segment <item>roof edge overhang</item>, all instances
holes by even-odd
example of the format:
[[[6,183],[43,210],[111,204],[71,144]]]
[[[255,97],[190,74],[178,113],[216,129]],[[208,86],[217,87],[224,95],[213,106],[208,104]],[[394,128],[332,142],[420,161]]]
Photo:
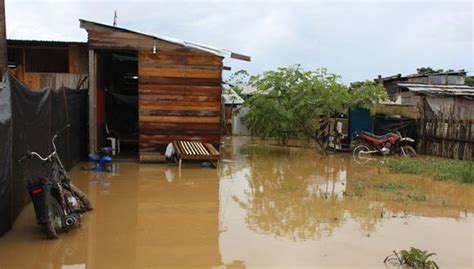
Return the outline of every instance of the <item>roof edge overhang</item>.
[[[80,28],[87,30],[85,31],[94,30],[106,30],[119,31],[138,35],[162,41],[185,48],[190,48],[209,53],[225,58],[230,58],[247,61],[251,62],[251,57],[243,54],[237,53],[231,51],[220,49],[215,48],[210,46],[182,40],[177,39],[173,38],[162,37],[150,35],[120,27],[112,26],[90,21],[82,19],[79,19],[80,24]]]
[[[395,83],[400,87],[404,88],[416,94],[427,95],[436,95],[457,96],[474,96],[474,88],[466,85],[445,85],[427,84],[405,83]]]
[[[467,75],[467,71],[447,71],[445,72],[430,73],[418,74],[411,74],[404,76],[400,74],[395,75],[391,76],[383,77],[380,75],[376,78],[373,80],[377,82],[382,81],[384,82],[387,81],[402,80],[406,80],[410,78],[427,77],[431,76],[448,75],[462,75],[466,76]]]

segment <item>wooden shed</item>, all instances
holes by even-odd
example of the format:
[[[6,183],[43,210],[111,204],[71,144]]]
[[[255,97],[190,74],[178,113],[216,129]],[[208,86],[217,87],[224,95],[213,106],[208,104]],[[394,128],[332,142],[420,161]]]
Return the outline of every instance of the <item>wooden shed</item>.
[[[87,44],[83,42],[49,41],[29,40],[16,40],[8,39],[7,44],[9,71],[29,87],[34,90],[46,87],[50,87],[56,89],[63,86],[74,89],[82,89],[88,87],[87,76],[88,69]]]
[[[249,61],[251,57],[190,42],[150,35],[88,21],[80,20],[80,27],[88,31],[90,90],[90,150],[96,150],[103,144],[107,131],[117,129],[113,125],[134,125],[133,120],[125,119],[136,111],[136,128],[123,128],[119,135],[123,143],[135,144],[140,161],[153,161],[161,159],[167,144],[175,140],[184,140],[208,142],[218,147],[220,142],[222,111],[221,97],[222,91],[221,85],[222,79],[223,61],[226,57]],[[118,115],[123,110],[116,107],[111,109],[107,100],[110,96],[125,103],[129,102],[131,109],[126,115]],[[136,102],[135,109],[132,103]]]

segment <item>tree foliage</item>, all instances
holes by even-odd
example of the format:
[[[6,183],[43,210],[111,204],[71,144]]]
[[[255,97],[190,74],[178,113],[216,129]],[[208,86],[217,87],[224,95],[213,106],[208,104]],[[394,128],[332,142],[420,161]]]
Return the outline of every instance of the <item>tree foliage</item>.
[[[419,67],[421,68],[417,68],[417,73],[420,74],[432,74],[436,73],[453,72],[457,72],[453,69],[449,69],[445,70],[443,69],[434,69],[430,67]],[[460,72],[464,72],[464,69],[461,69],[457,71]]]
[[[420,74],[431,74],[444,72],[444,69],[434,69],[430,67],[419,67],[421,68],[417,68],[417,73]]]
[[[251,78],[250,83],[257,88],[257,93],[246,101],[245,106],[249,108],[249,112],[244,117],[244,122],[252,133],[262,138],[275,137],[283,144],[287,143],[289,138],[304,136],[314,139],[320,138],[320,127],[325,125],[332,116],[342,113],[347,113],[348,109],[354,106],[369,108],[382,99],[387,97],[386,92],[382,86],[374,82],[367,81],[354,90],[349,90],[347,86],[340,82],[340,76],[328,72],[325,67],[314,71],[305,71],[298,64],[296,66],[279,68],[273,71],[268,71],[262,74]]]
[[[229,77],[225,82],[229,85],[232,90],[245,100],[246,98],[247,97],[242,94],[242,89],[241,85],[248,84],[250,77],[249,73],[246,70],[242,69],[231,74]]]
[[[474,76],[470,76],[466,77],[466,79],[465,84],[469,86],[474,87]]]
[[[248,72],[246,70],[242,69],[231,74],[227,80],[225,81],[229,84],[233,85],[233,86],[241,84],[245,84],[248,83],[250,76]]]

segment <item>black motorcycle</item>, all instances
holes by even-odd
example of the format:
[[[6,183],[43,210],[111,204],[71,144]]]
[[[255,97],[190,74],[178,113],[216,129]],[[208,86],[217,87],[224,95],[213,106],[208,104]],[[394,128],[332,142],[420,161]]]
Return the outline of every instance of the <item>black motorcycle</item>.
[[[67,231],[79,225],[82,215],[86,212],[92,210],[91,204],[87,197],[80,189],[73,185],[58,155],[55,143],[56,138],[71,126],[67,125],[53,136],[52,141],[53,152],[46,157],[42,157],[39,153],[29,151],[17,161],[21,163],[28,158],[35,157],[42,161],[49,174],[47,177],[39,177],[29,180],[27,188],[33,202],[34,207],[38,224],[44,227],[44,231],[49,239],[57,239],[58,233]]]

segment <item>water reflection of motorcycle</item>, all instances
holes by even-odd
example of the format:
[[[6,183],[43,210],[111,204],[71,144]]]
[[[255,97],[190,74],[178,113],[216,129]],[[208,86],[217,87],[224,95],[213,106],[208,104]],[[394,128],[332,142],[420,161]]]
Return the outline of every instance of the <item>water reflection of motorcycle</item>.
[[[64,231],[68,231],[79,224],[79,220],[86,211],[92,210],[92,207],[86,195],[78,188],[74,186],[65,169],[59,157],[55,143],[57,136],[71,126],[69,125],[59,131],[53,136],[52,141],[53,152],[45,157],[36,152],[29,151],[17,162],[22,163],[25,159],[34,157],[42,161],[49,173],[49,177],[38,177],[33,179],[28,182],[28,189],[34,206],[38,224],[42,225],[46,234],[49,239],[53,239],[57,238],[57,233]]]
[[[72,268],[76,268],[78,269],[87,267],[88,247],[87,249],[88,241],[88,233],[83,230],[77,233],[73,236],[64,237],[44,245],[38,247],[34,254],[29,254],[32,260],[36,261],[35,268],[61,269]]]
[[[373,133],[361,131],[356,133],[356,144],[353,150],[353,157],[356,162],[361,163],[367,163],[371,159],[369,155],[376,154],[383,155],[385,156],[395,154],[399,154],[404,157],[413,157],[417,155],[415,149],[407,144],[415,142],[415,140],[411,138],[407,137],[403,137],[399,132],[390,133],[380,136],[373,134]]]

